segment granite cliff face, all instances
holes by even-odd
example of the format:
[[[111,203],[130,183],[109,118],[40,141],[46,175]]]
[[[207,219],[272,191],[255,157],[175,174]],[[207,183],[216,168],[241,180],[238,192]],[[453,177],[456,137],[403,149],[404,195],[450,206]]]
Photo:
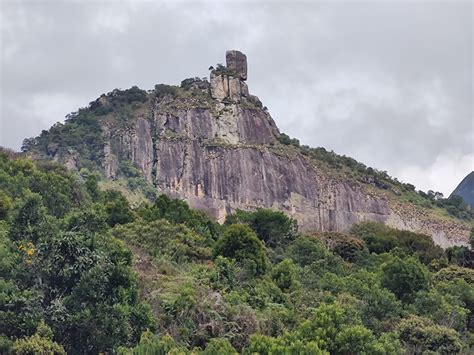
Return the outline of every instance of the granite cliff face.
[[[329,230],[346,231],[355,223],[366,220],[384,222],[393,226],[430,233],[437,243],[446,246],[463,242],[467,234],[463,227],[453,222],[442,228],[438,222],[421,213],[407,216],[402,207],[397,211],[386,195],[352,181],[333,178],[316,166],[302,154],[282,150],[277,141],[279,131],[269,113],[262,108],[258,98],[249,94],[245,81],[247,77],[247,64],[245,55],[237,51],[227,51],[227,67],[212,70],[209,83],[198,80],[190,84],[192,90],[209,91],[212,99],[208,108],[193,97],[178,97],[164,96],[153,101],[149,110],[137,118],[132,127],[116,130],[111,126],[104,125],[103,130],[105,140],[103,169],[110,179],[116,176],[117,161],[124,158],[129,159],[144,172],[145,178],[161,192],[185,199],[193,207],[205,210],[220,221],[237,208],[246,209],[265,207],[281,210],[297,219],[302,229],[324,231]],[[111,146],[118,147],[114,152]]]
[[[424,232],[432,235],[436,243],[445,246],[465,243],[468,235],[467,226],[452,220],[440,220],[423,210],[398,202],[387,192],[332,173],[296,150],[280,144],[278,140],[280,133],[269,113],[256,96],[251,95],[245,82],[247,78],[247,61],[245,55],[237,51],[228,51],[226,55],[227,65],[211,69],[210,82],[198,78],[184,80],[178,92],[158,92],[151,96],[141,108],[128,114],[125,124],[109,115],[99,121],[103,142],[102,166],[104,175],[110,179],[118,178],[120,161],[129,161],[141,170],[146,181],[154,185],[158,191],[184,199],[193,207],[207,211],[219,221],[223,221],[227,215],[236,209],[254,209],[258,207],[266,207],[281,210],[297,219],[302,230],[321,231],[346,231],[355,223],[366,220],[383,222],[395,227]],[[74,166],[73,158],[69,155],[58,158]],[[108,100],[101,98],[101,104],[106,105]]]

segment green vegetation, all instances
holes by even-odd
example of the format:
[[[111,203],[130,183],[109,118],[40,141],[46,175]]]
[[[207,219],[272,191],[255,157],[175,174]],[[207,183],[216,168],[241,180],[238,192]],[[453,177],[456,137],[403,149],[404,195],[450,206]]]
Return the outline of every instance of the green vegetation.
[[[63,347],[53,341],[53,333],[50,327],[45,324],[42,320],[38,325],[36,332],[34,335],[20,339],[19,339],[12,343],[12,351],[16,354],[61,354],[66,354]]]
[[[0,191],[14,203],[0,227],[0,337],[4,352],[12,351],[20,354],[43,353],[76,353],[109,351],[120,345],[133,345],[147,328],[154,329],[154,324],[149,307],[138,299],[137,280],[131,269],[131,254],[120,241],[110,236],[107,221],[116,220],[114,216],[124,214],[119,208],[107,209],[109,193],[100,193],[94,198],[80,176],[69,174],[57,164],[34,164],[30,161],[22,159],[12,159],[2,153],[0,157]]]
[[[219,63],[220,64],[217,64],[215,69],[212,69],[212,73],[213,73],[216,75],[226,75],[234,77],[238,74],[237,73],[234,69],[229,68],[224,65]]]
[[[221,256],[232,259],[240,263],[246,264],[250,268],[254,274],[264,274],[267,268],[267,264],[268,262],[265,254],[266,252],[263,244],[248,226],[236,224],[228,227],[222,237],[217,242],[214,249],[214,256]]]
[[[148,96],[146,91],[138,88],[137,86],[134,86],[129,89],[124,90],[116,89],[106,94],[101,95],[98,99],[94,101],[89,104],[89,109],[95,114],[101,116],[116,111],[125,106],[139,103],[143,103],[148,101]]]
[[[88,109],[81,109],[76,113],[72,113],[68,115],[64,124],[58,122],[47,131],[43,130],[39,136],[34,138],[25,139],[22,146],[22,151],[32,153],[44,158],[53,157],[61,157],[72,154],[76,160],[76,164],[80,168],[96,169],[100,164],[103,158],[103,139],[100,126],[96,116]]]
[[[294,220],[279,212],[262,209],[253,212],[237,211],[229,216],[223,225],[218,225],[202,212],[191,209],[185,202],[162,195],[149,204],[132,208],[120,191],[98,189],[98,177],[85,168],[74,174],[55,164],[31,161],[2,151],[0,155],[0,352],[21,354],[48,353],[191,354],[333,354],[468,353],[474,351],[474,275],[472,251],[468,247],[438,248],[427,235],[392,229],[380,224],[366,222],[355,225],[348,234],[329,232],[305,235],[298,231]],[[129,177],[139,177],[135,167],[122,161],[120,172]]]
[[[297,226],[296,221],[289,218],[282,212],[259,208],[254,212],[238,210],[226,219],[225,224],[236,224],[240,223],[248,225],[267,246],[274,247],[284,245],[286,245],[294,239],[297,234]]]
[[[299,139],[291,138],[286,133],[281,133],[277,140],[282,144],[293,147],[305,155],[324,165],[333,170],[343,172],[345,176],[351,176],[358,181],[362,183],[371,185],[381,189],[391,191],[403,201],[409,202],[427,208],[440,208],[446,211],[450,215],[463,220],[470,220],[474,219],[474,210],[458,196],[452,196],[448,198],[444,198],[442,193],[430,191],[426,193],[422,191],[416,191],[414,185],[407,183],[400,182],[395,178],[390,177],[386,171],[379,171],[373,168],[368,167],[352,158],[329,151],[322,147],[312,148],[306,145],[300,145]]]
[[[362,222],[352,227],[351,234],[360,238],[365,242],[369,251],[379,254],[385,252],[389,252],[396,249],[410,255],[414,255],[427,265],[432,261],[440,258],[444,256],[443,250],[438,246],[434,245],[430,236],[424,234],[394,229],[384,225],[372,222]]]
[[[400,299],[406,301],[413,300],[417,291],[424,290],[428,287],[428,274],[426,268],[418,260],[411,258],[402,259],[398,257],[397,256],[382,266],[382,272],[381,285],[391,291]]]
[[[38,137],[25,139],[22,146],[22,151],[30,153],[42,158],[60,158],[67,157],[71,158],[78,169],[85,168],[95,170],[100,167],[103,159],[104,143],[102,132],[101,122],[108,114],[113,114],[117,124],[126,124],[129,118],[133,116],[133,111],[148,101],[148,93],[135,86],[126,90],[115,89],[107,94],[103,94],[96,100],[90,103],[89,106],[67,115],[64,124],[58,122],[47,131],[43,130]]]
[[[344,260],[352,262],[360,253],[366,249],[366,245],[361,239],[353,237],[349,235],[335,232],[327,232],[321,233],[314,234],[314,237],[320,240],[329,250],[338,255]]]

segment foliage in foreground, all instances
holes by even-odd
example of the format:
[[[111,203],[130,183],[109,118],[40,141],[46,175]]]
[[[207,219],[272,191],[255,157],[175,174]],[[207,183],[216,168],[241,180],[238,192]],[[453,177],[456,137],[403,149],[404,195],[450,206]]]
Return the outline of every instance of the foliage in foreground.
[[[474,273],[471,249],[464,247],[451,248],[445,251],[435,246],[429,237],[419,234],[394,230],[378,224],[364,223],[355,226],[350,234],[324,233],[307,236],[298,232],[295,222],[281,213],[265,210],[251,212],[237,211],[220,227],[202,213],[191,209],[184,202],[161,196],[152,204],[133,211],[119,192],[98,190],[95,178],[88,173],[72,174],[55,164],[39,163],[0,154],[0,352],[24,354],[39,353],[83,353],[116,352],[122,354],[234,354],[346,354],[451,353],[472,352],[474,324]]]

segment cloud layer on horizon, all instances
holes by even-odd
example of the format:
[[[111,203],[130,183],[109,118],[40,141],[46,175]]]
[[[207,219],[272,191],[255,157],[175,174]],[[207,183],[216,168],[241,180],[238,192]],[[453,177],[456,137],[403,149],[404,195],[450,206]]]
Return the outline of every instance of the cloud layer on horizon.
[[[249,63],[249,88],[268,108],[281,130],[311,146],[323,146],[389,173],[424,190],[432,189],[449,194],[474,165],[473,79],[473,2],[280,2],[147,2],[143,1],[61,2],[36,2],[4,1],[1,5],[1,92],[0,144],[18,150],[24,137],[34,136],[105,92],[135,85],[149,90],[157,83],[177,84],[186,77],[208,75],[207,66],[224,61],[225,49],[238,48],[247,54]]]

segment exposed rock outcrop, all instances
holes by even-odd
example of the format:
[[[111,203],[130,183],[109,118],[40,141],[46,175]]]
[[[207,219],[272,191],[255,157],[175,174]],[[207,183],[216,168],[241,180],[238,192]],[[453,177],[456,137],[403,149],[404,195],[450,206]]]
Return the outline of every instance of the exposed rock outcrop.
[[[304,155],[296,149],[279,143],[278,138],[280,134],[273,120],[258,98],[249,94],[247,84],[247,64],[245,55],[237,51],[230,51],[226,53],[227,67],[219,66],[211,71],[210,82],[197,78],[185,79],[180,89],[149,96],[144,109],[130,116],[125,124],[108,116],[101,123],[104,143],[102,165],[105,176],[113,179],[117,177],[120,161],[130,161],[143,172],[143,177],[160,192],[184,199],[193,207],[203,209],[220,221],[236,209],[252,209],[263,207],[281,210],[297,219],[302,231],[346,231],[355,223],[362,221],[379,221],[395,227],[431,234],[436,243],[443,246],[467,243],[468,226],[454,219],[438,217],[422,208],[400,202],[395,195],[375,186],[358,182],[353,179],[331,171]]]
[[[122,156],[141,167],[148,181],[154,184],[160,192],[184,199],[193,207],[204,210],[221,222],[230,213],[238,209],[251,209],[266,207],[283,211],[297,219],[302,230],[311,231],[347,231],[355,223],[362,221],[375,221],[385,223],[393,227],[427,233],[433,236],[435,242],[444,247],[466,243],[468,230],[454,221],[436,219],[424,211],[396,202],[384,193],[370,189],[356,182],[332,177],[316,166],[304,155],[287,153],[275,142],[278,130],[270,116],[262,110],[246,109],[237,104],[221,105],[219,110],[214,113],[209,110],[197,108],[178,110],[174,114],[164,113],[171,101],[156,102],[153,109],[152,124],[146,124],[141,117],[132,129],[118,133],[126,144],[122,148]],[[114,170],[106,166],[106,171]]]
[[[246,55],[239,51],[235,50],[227,50],[226,53],[226,63],[228,68],[236,72],[237,77],[242,80],[247,80],[247,60]]]
[[[226,58],[227,66],[218,68],[213,70],[210,75],[210,80],[211,96],[215,99],[221,101],[228,100],[226,101],[236,103],[240,102],[250,95],[247,84],[244,82],[247,78],[247,60],[245,55],[238,51],[233,50],[226,52]]]

